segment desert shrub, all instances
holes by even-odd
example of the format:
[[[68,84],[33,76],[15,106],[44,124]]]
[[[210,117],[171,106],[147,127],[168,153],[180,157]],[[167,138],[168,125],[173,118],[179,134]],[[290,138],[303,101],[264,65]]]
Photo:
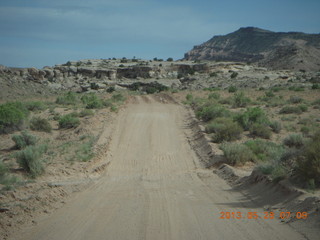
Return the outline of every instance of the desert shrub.
[[[298,108],[303,112],[307,112],[308,110],[308,106],[304,104],[300,104],[302,105],[298,105]]]
[[[37,131],[41,131],[49,133],[52,131],[52,127],[48,120],[43,118],[37,117],[35,117],[31,119],[30,124],[30,128],[33,130]]]
[[[117,112],[118,111],[118,107],[114,105],[113,104],[110,108],[111,111],[113,112]]]
[[[301,133],[305,136],[308,136],[311,130],[310,127],[306,126],[302,126],[300,129]]]
[[[285,107],[281,108],[279,113],[282,114],[293,114],[293,113],[297,114],[301,114],[302,112],[302,110],[297,106],[283,106]]]
[[[246,130],[249,130],[250,126],[254,123],[257,123],[267,125],[269,122],[268,118],[265,112],[261,108],[257,107],[253,108],[248,108],[246,111],[246,112],[238,114],[235,116],[235,120]]]
[[[98,90],[100,88],[98,84],[94,82],[90,83],[90,88],[94,90]]]
[[[230,93],[233,93],[237,91],[238,90],[237,87],[233,86],[230,86],[228,89],[229,94]]]
[[[111,99],[113,100],[111,101],[118,102],[122,102],[126,100],[125,96],[124,96],[120,93],[116,93],[118,94],[114,94]]]
[[[208,75],[211,77],[217,77],[218,75],[218,73],[217,72],[213,72]]]
[[[280,133],[280,132],[282,128],[282,126],[280,122],[278,121],[273,121],[272,123],[271,121],[269,125],[274,133]]]
[[[197,117],[202,119],[204,121],[209,121],[219,117],[226,117],[230,115],[230,113],[227,109],[222,106],[214,104],[208,104],[210,105],[206,105],[197,110],[196,113]]]
[[[290,91],[294,91],[299,92],[304,91],[304,87],[294,86],[292,86],[288,88]]]
[[[28,110],[33,111],[40,111],[46,109],[46,104],[40,101],[30,101],[32,102],[28,102],[24,103],[25,106]]]
[[[230,97],[226,98],[224,98],[219,100],[218,102],[221,104],[230,105],[233,103],[233,99]]]
[[[216,100],[220,99],[220,94],[215,92],[216,93],[211,93],[208,95],[208,99],[212,99]]]
[[[27,117],[29,113],[27,109],[25,107],[21,102],[7,102],[9,103],[1,104],[0,107],[0,133],[8,133],[12,132],[16,130],[20,130],[23,128],[24,122]]]
[[[271,91],[276,92],[278,92],[284,89],[283,87],[275,86],[271,88]]]
[[[286,137],[283,141],[283,144],[289,147],[291,147],[300,148],[304,146],[304,143],[305,141],[302,135],[300,134],[290,134],[290,135]]]
[[[47,145],[40,145],[38,146],[29,146],[22,150],[16,153],[15,156],[19,165],[26,171],[30,174],[30,176],[34,178],[38,176],[44,172],[44,162],[41,158],[43,154],[47,151]]]
[[[315,107],[313,108],[317,108],[320,109],[320,99],[318,99],[314,101],[313,100],[312,105]]]
[[[301,97],[297,96],[291,96],[288,101],[289,103],[294,104],[302,103],[303,101],[303,99]]]
[[[266,97],[269,98],[275,97],[275,96],[274,92],[270,90],[271,91],[266,91],[265,94]]]
[[[193,100],[193,95],[191,94],[187,94],[186,96],[186,100],[189,102]]]
[[[271,173],[271,177],[274,182],[278,182],[288,177],[288,171],[283,165],[279,164],[278,165],[274,165]]]
[[[26,147],[31,145],[35,145],[37,141],[37,138],[34,136],[30,134],[26,131],[24,131],[20,134],[22,135],[14,135],[13,134],[12,139],[15,143],[15,148],[18,149],[22,149]]]
[[[258,139],[254,139],[256,140],[250,140],[244,143],[254,154],[256,158],[257,159],[264,162],[271,161],[279,160],[283,153],[284,153],[284,148],[280,145],[276,145],[278,144],[269,141]]]
[[[167,60],[168,62],[172,62],[173,60],[172,56],[171,58],[170,56]]]
[[[231,76],[230,76],[232,79],[237,77],[238,75],[238,73],[236,72],[232,72]]]
[[[150,86],[146,86],[145,89],[146,93],[149,94],[153,94],[157,92],[157,89],[154,87]]]
[[[59,123],[59,128],[64,129],[71,128],[75,128],[79,126],[80,124],[80,120],[76,117],[72,116],[72,114],[68,114],[66,115],[65,115],[61,117],[60,116]]]
[[[0,192],[4,190],[8,190],[12,189],[12,185],[13,185],[17,182],[17,178],[9,174],[9,170],[8,166],[1,161],[0,162],[0,185],[2,185],[2,188],[0,188]]]
[[[101,99],[98,98],[96,94],[92,93],[84,95],[81,97],[81,101],[85,104],[87,109],[94,109],[101,108],[103,107],[103,103]]]
[[[236,93],[233,97],[233,102],[232,106],[236,108],[239,107],[245,107],[251,102],[250,98],[246,97],[244,93],[242,92],[238,93]]]
[[[65,105],[75,105],[77,102],[77,97],[76,93],[70,91],[70,92],[63,94],[65,95],[60,96],[56,99],[56,103],[58,104]]]
[[[79,114],[79,117],[93,116],[94,114],[94,112],[90,109],[86,109],[82,110]]]
[[[311,87],[313,90],[320,89],[320,85],[317,83],[313,83],[312,87]]]
[[[206,128],[206,131],[210,133],[214,133],[213,140],[214,142],[218,142],[219,143],[225,141],[233,141],[239,139],[243,130],[239,125],[237,122],[232,121],[232,119],[228,118],[216,118],[216,119],[209,123]]]
[[[109,86],[111,87],[108,87],[106,91],[109,93],[111,93],[115,91],[115,87],[113,86]]]
[[[224,143],[221,145],[221,149],[223,152],[225,157],[229,164],[236,165],[241,165],[249,161],[255,161],[255,157],[251,150],[246,146],[242,144],[232,143]]]
[[[78,160],[85,162],[90,160],[94,155],[92,148],[94,144],[94,137],[90,136],[88,141],[80,145],[77,151],[76,152],[76,156]]]
[[[313,179],[316,185],[320,186],[320,131],[317,131],[312,137],[304,147],[300,158],[297,162],[297,166],[296,170],[298,175],[304,179],[304,180],[309,181]]]
[[[263,138],[268,139],[270,139],[272,132],[269,127],[265,124],[258,123],[254,123],[250,126],[249,130],[251,135],[254,136]]]

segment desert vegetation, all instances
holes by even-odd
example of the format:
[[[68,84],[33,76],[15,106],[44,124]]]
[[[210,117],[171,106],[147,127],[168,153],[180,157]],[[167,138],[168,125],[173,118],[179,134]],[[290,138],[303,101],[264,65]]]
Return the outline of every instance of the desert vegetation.
[[[185,97],[185,104],[189,105],[194,109],[196,116],[205,126],[205,130],[211,137],[213,143],[218,144],[223,153],[227,163],[238,166],[245,165],[249,162],[254,163],[257,169],[268,176],[274,181],[288,179],[293,183],[308,189],[320,186],[319,172],[320,164],[320,129],[318,108],[320,100],[314,98],[318,95],[313,93],[312,98],[307,99],[297,92],[312,91],[304,88],[281,88],[261,89],[250,95],[232,86],[224,90],[214,89],[206,89],[202,94],[188,93]]]
[[[36,100],[23,102],[19,101],[11,102],[0,104],[0,131],[1,137],[7,136],[12,140],[7,143],[8,149],[2,152],[0,160],[0,183],[1,191],[5,191],[11,189],[17,185],[22,183],[30,178],[36,178],[45,173],[47,166],[54,163],[58,158],[70,163],[90,161],[94,155],[93,148],[97,139],[97,135],[84,132],[80,137],[76,137],[82,130],[87,122],[95,118],[98,111],[116,111],[124,102],[126,98],[123,94],[110,89],[105,95],[90,93],[79,94],[72,92],[61,93],[55,100],[51,101]],[[64,136],[64,134],[71,136],[63,140],[55,140],[60,136]],[[22,170],[21,174],[17,174],[17,168]]]

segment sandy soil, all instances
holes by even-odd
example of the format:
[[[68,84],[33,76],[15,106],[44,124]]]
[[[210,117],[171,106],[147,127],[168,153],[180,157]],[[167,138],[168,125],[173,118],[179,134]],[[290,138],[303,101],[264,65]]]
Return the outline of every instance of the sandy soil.
[[[9,238],[19,240],[44,239],[48,240],[115,239],[119,240],[166,239],[283,239],[307,239],[287,224],[280,223],[279,219],[263,219],[265,210],[262,206],[233,188],[211,171],[201,167],[200,160],[191,148],[186,137],[188,133],[187,110],[167,99],[145,96],[135,98],[127,108],[119,113],[117,124],[112,136],[109,151],[104,155],[105,162],[109,162],[104,175],[87,189],[74,195],[63,207],[51,214],[36,219],[37,224],[18,231]],[[242,212],[243,219],[220,219],[220,212]],[[262,218],[256,219],[247,219],[247,212],[256,212]]]

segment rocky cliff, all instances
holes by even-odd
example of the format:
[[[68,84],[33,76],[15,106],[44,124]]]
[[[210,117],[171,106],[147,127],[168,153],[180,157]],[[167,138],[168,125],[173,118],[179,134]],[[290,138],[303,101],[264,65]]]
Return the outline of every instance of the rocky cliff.
[[[246,28],[242,28],[232,33],[222,36],[215,36],[208,41],[200,45],[194,47],[192,50],[185,54],[184,60],[203,60],[226,61],[234,61],[252,63],[257,63],[261,66],[273,69],[307,70],[312,71],[320,71],[320,34],[308,34],[297,32],[290,32],[286,33],[282,32],[274,32],[252,27],[248,27]]]

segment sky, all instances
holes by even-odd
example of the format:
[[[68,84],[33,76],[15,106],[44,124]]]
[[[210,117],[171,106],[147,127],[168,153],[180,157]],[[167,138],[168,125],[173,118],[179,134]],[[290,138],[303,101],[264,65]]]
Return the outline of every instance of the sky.
[[[129,58],[153,59],[154,57],[166,59],[172,56],[175,60],[183,58],[184,54],[195,46],[200,44],[210,39],[214,36],[227,34],[237,30],[241,27],[253,26],[269,30],[282,32],[295,31],[310,33],[320,33],[320,0],[220,0],[79,0],[0,0],[0,65],[12,67],[35,67],[40,68],[57,64],[84,59]]]

